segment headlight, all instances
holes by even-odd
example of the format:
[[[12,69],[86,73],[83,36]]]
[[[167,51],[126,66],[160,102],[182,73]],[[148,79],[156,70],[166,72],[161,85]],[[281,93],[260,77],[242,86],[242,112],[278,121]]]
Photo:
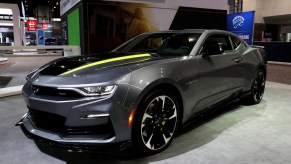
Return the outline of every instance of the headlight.
[[[58,90],[68,90],[77,92],[82,95],[85,96],[103,96],[110,95],[116,90],[117,86],[115,85],[111,85],[107,86],[91,86],[79,88],[58,88]]]
[[[90,96],[99,95],[108,95],[112,93],[115,89],[116,86],[115,85],[112,85],[108,86],[93,86],[81,88],[80,89],[88,95]]]

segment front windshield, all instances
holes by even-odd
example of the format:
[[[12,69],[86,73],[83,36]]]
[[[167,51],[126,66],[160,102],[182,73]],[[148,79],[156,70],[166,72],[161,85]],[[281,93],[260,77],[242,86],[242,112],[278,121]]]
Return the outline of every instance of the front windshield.
[[[115,50],[115,51],[122,52],[139,52],[154,53],[159,55],[160,56],[184,56],[189,55],[193,48],[200,35],[199,33],[149,33],[138,36],[131,41],[122,46]]]

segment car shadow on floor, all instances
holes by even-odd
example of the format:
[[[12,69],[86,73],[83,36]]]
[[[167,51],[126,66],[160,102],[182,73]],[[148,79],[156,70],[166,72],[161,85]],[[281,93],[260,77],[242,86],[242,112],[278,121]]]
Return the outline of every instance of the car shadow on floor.
[[[70,152],[66,152],[59,150],[53,150],[48,146],[38,142],[36,144],[40,150],[44,153],[61,160],[67,162],[67,164],[72,164],[83,163],[81,164],[98,163],[117,164],[124,163],[140,163],[144,164],[152,162],[159,161],[175,157],[188,152],[196,149],[211,142],[222,133],[244,120],[247,119],[255,119],[260,118],[266,106],[266,102],[262,101],[260,104],[253,106],[242,105],[237,103],[233,103],[226,106],[220,108],[214,109],[210,112],[206,112],[192,119],[192,121],[180,130],[169,147],[164,151],[156,155],[149,156],[145,157],[142,155],[134,153],[131,151],[126,151],[118,153],[104,154],[94,154],[84,153]]]

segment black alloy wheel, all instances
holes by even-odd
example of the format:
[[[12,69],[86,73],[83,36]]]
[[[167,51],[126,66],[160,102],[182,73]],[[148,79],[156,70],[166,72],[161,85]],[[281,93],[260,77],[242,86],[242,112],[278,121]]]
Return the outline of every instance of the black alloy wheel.
[[[137,118],[135,123],[133,129],[134,140],[137,148],[146,154],[153,154],[162,151],[168,147],[174,136],[178,128],[179,120],[179,106],[175,97],[173,94],[165,90],[157,90],[147,96],[147,97],[142,103],[141,107],[137,109],[138,116],[136,115]]]
[[[264,72],[260,69],[256,72],[256,74],[254,80],[252,84],[251,90],[251,94],[247,97],[247,102],[250,104],[256,104],[260,103],[263,97],[263,96],[265,89],[265,81],[266,81]]]

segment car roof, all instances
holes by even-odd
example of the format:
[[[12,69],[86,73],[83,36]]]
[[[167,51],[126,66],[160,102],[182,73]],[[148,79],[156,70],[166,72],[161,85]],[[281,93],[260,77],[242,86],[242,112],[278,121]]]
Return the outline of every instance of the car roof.
[[[183,29],[181,30],[167,30],[163,31],[151,32],[147,32],[150,33],[186,33],[184,32],[189,33],[187,32],[192,33],[205,33],[203,32],[212,33],[216,32],[219,33],[227,33],[229,34],[230,32],[222,30],[214,29]]]
[[[182,33],[189,32],[198,33],[202,33],[208,30],[202,29],[184,29],[182,30],[166,30],[162,31],[148,32],[145,33]]]

